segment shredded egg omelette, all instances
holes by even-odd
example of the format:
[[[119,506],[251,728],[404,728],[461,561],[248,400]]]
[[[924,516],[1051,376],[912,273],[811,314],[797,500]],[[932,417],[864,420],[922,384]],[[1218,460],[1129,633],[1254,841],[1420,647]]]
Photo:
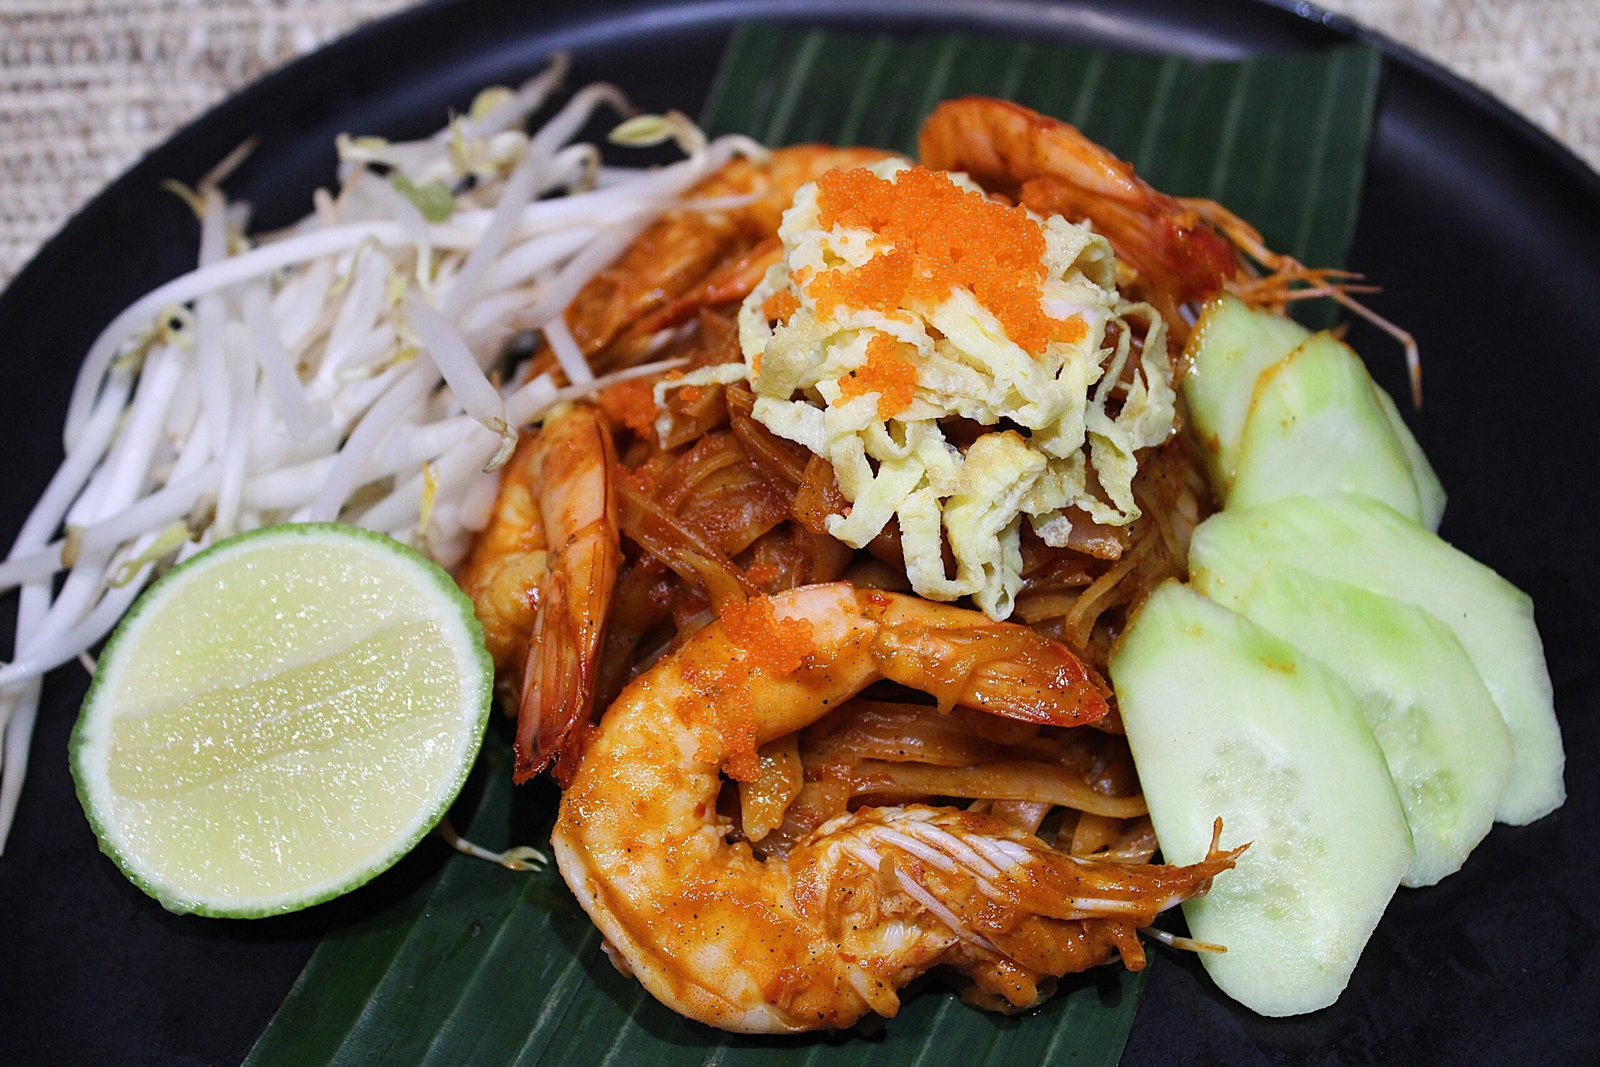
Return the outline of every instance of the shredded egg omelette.
[[[1047,545],[1065,546],[1074,521],[1123,526],[1140,515],[1132,490],[1138,450],[1164,442],[1174,428],[1174,393],[1162,319],[1150,306],[1122,300],[1115,286],[1116,265],[1110,244],[1087,227],[994,202],[965,177],[888,160],[861,169],[833,171],[799,190],[779,229],[784,254],[740,307],[739,334],[744,363],[706,368],[669,385],[747,380],[757,395],[752,415],[772,431],[829,460],[850,511],[829,521],[831,535],[860,549],[897,519],[910,584],[923,597],[946,601],[968,596],[993,619],[1008,617],[1022,582],[1020,540],[1023,517]]]

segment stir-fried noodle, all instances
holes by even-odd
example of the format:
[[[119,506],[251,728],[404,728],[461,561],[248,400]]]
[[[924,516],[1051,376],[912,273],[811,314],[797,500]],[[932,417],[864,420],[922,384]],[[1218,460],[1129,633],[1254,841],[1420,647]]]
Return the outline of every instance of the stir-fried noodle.
[[[516,733],[518,781],[550,767],[588,817],[564,810],[554,840],[570,885],[633,968],[661,965],[594,887],[631,873],[578,871],[621,802],[583,772],[587,752],[606,765],[681,709],[652,707],[652,692],[692,691],[716,737],[682,776],[712,791],[691,809],[727,862],[757,863],[774,895],[811,883],[829,924],[870,895],[884,914],[917,914],[923,954],[883,982],[846,967],[851,994],[809,1016],[806,987],[785,970],[748,1012],[650,987],[682,1011],[735,1030],[848,1025],[867,1010],[893,1015],[896,987],[922,968],[949,964],[972,1001],[1013,1011],[1046,994],[1055,976],[1115,958],[1143,965],[1136,931],[1233,862],[1218,849],[1189,869],[1149,866],[1157,845],[1104,670],[1131,611],[1162,581],[1184,575],[1190,534],[1211,506],[1173,391],[1196,304],[1226,289],[1273,309],[1307,292],[1346,293],[1350,280],[1275,255],[1219,205],[1167,198],[1072,128],[996,100],[941,104],[922,132],[922,170],[875,150],[803,146],[769,152],[741,137],[708,141],[681,115],[633,117],[612,133],[622,145],[677,143],[685,158],[655,169],[610,167],[578,134],[600,113],[629,111],[616,88],[587,86],[526,135],[565,71],[560,62],[518,91],[490,90],[436,136],[410,143],[341,138],[341,184],[290,230],[254,239],[213,175],[184,194],[200,219],[200,265],[125,309],[89,350],[66,417],[66,458],[0,568],[0,589],[20,588],[16,653],[0,671],[0,844],[15,810],[43,673],[92,649],[156,572],[224,535],[284,520],[349,521],[414,543],[451,568],[476,604]],[[829,312],[799,306],[817,297],[786,212],[834,212],[815,190],[849,186],[906,248],[823,235],[886,276],[925,238],[942,269],[968,279],[976,257],[940,227],[964,212],[969,236],[1000,220],[1044,249],[1046,310],[1033,356],[1085,349],[1039,380],[1081,386],[1073,402],[1043,421],[967,396],[933,405],[896,345],[956,348],[951,320],[871,314],[844,328],[867,354],[838,377],[812,380],[802,342],[824,346]],[[936,513],[995,470],[997,454],[1034,464],[1040,490],[971,536]],[[829,452],[817,428],[866,393],[867,426]],[[868,201],[913,185],[943,199],[938,213]],[[898,276],[944,300],[924,263]],[[826,675],[827,656],[856,662],[854,681]],[[809,669],[824,680],[790,691],[784,678]],[[605,734],[605,721],[635,723],[633,739]],[[988,615],[905,594],[973,602]],[[904,500],[869,498],[897,478]],[[930,440],[916,466],[888,468]],[[999,927],[983,900],[1013,915]]]

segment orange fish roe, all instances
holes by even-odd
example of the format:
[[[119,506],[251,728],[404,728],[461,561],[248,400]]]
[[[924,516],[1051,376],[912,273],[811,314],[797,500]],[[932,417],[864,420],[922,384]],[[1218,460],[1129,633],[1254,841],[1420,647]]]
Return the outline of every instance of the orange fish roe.
[[[908,406],[913,398],[917,381],[917,370],[915,364],[899,355],[899,343],[888,334],[876,333],[868,343],[865,362],[857,369],[839,380],[841,396],[848,399],[871,392],[878,393],[877,413],[880,418],[887,419],[899,414]]]
[[[954,184],[945,174],[919,166],[900,172],[892,182],[865,169],[831,170],[818,179],[820,225],[870,229],[894,249],[853,270],[832,270],[817,278],[808,290],[825,320],[842,304],[888,314],[911,304],[937,304],[947,299],[955,287],[966,287],[996,316],[1008,336],[1023,349],[1038,356],[1063,324],[1044,313],[1040,298],[1046,248],[1042,227],[1021,208],[1008,207]]]
[[[719,619],[731,643],[746,653],[746,663],[775,675],[790,675],[802,665],[815,645],[812,625],[807,620],[792,618],[778,619],[770,600],[764,597],[756,597],[739,604],[728,604],[720,610]]]
[[[693,754],[695,760],[702,763],[719,763],[720,769],[731,778],[741,781],[753,781],[760,777],[760,756],[757,750],[755,725],[748,711],[736,702],[716,699],[702,701],[680,697],[674,711],[683,721],[709,725],[715,729],[715,736],[702,734]]]
[[[1064,342],[1070,344],[1078,344],[1088,336],[1088,326],[1082,316],[1075,314],[1064,320],[1058,320],[1058,328],[1052,336],[1052,340]]]
[[[747,686],[755,668],[777,676],[791,674],[803,664],[815,645],[811,623],[801,619],[778,619],[769,599],[761,597],[723,607],[718,616],[731,645],[744,652],[696,678],[695,695],[678,697],[674,711],[686,722],[702,722],[715,728],[721,741],[721,768],[731,778],[742,781],[756,780],[760,772],[755,725],[745,702],[737,698],[739,690]],[[716,758],[716,751],[703,743],[694,757],[707,763]]]
[[[632,379],[611,385],[600,392],[597,398],[600,409],[612,422],[625,426],[641,439],[653,439],[654,425],[658,412],[653,395],[653,381],[645,379]]]
[[[800,307],[799,301],[791,291],[786,289],[775,291],[762,303],[762,312],[769,322],[786,322]]]
[[[722,727],[724,754],[722,768],[729,777],[738,781],[756,781],[760,776],[760,760],[756,744],[756,731],[754,722],[748,710],[738,705],[727,710]]]
[[[752,582],[758,585],[764,586],[774,582],[782,576],[782,569],[775,564],[770,562],[759,562],[745,569],[745,575]]]

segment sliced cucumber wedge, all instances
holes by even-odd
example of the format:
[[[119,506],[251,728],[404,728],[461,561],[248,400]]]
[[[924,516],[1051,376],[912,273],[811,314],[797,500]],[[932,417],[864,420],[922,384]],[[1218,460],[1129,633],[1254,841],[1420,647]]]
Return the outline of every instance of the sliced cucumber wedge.
[[[1228,510],[1214,515],[1198,528],[1191,543],[1190,572],[1197,589],[1229,607],[1243,603],[1260,572],[1271,564],[1285,564],[1400,600],[1428,611],[1453,630],[1494,699],[1513,741],[1513,766],[1495,817],[1502,822],[1520,826],[1548,814],[1564,801],[1564,753],[1553,705],[1553,694],[1530,599],[1499,575],[1381,503],[1352,493],[1327,496],[1291,498],[1250,509]]]
[[[1226,954],[1202,953],[1202,962],[1221,990],[1261,1015],[1282,1016],[1316,1010],[1336,1001],[1412,857],[1411,837],[1384,759],[1348,686],[1318,662],[1246,619],[1171,581],[1149,596],[1112,655],[1110,666],[1121,713],[1165,860],[1189,864],[1205,856],[1215,818],[1224,819],[1223,844],[1252,843],[1233,870],[1217,877],[1209,894],[1183,904],[1194,937],[1226,946]]]
[[[1422,524],[1432,531],[1437,531],[1446,505],[1446,494],[1443,486],[1421,447],[1405,422],[1395,402],[1389,394],[1374,382],[1372,388],[1375,397],[1408,460],[1417,494]]]
[[[1321,662],[1346,682],[1359,698],[1367,723],[1382,749],[1413,836],[1415,857],[1401,881],[1406,886],[1429,886],[1458,870],[1490,829],[1512,764],[1512,741],[1492,698],[1453,632],[1427,612],[1402,602],[1296,569],[1274,564],[1263,571],[1240,606],[1242,614]]]
[[[1233,478],[1241,434],[1251,402],[1255,381],[1261,372],[1284,357],[1308,337],[1309,332],[1289,318],[1255,312],[1235,296],[1223,295],[1207,304],[1191,332],[1186,354],[1191,366],[1180,387],[1188,407],[1193,428],[1202,445],[1212,486],[1221,496]]]
[[[1422,519],[1417,490],[1410,462],[1376,397],[1372,380],[1358,355],[1326,331],[1313,336],[1258,376],[1254,397],[1241,434],[1234,476],[1226,495],[1226,507],[1249,507],[1285,497],[1348,491],[1372,496],[1417,522]]]

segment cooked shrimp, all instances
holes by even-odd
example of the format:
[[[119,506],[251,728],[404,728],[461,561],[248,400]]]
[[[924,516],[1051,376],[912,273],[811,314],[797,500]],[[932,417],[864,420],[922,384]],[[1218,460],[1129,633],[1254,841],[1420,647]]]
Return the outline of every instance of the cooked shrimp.
[[[599,649],[621,556],[611,481],[614,464],[610,431],[603,417],[591,406],[574,404],[554,410],[536,436],[520,445],[505,471],[491,521],[461,571],[460,582],[474,603],[501,678],[520,676],[515,779],[523,782],[566,752],[580,736],[574,729],[591,715]]]
[[[628,338],[643,343],[661,329],[687,321],[699,308],[735,304],[753,289],[780,249],[774,239],[783,211],[789,206],[797,189],[832,168],[861,166],[889,155],[878,149],[802,145],[776,149],[766,161],[737,159],[724,166],[694,190],[690,199],[716,199],[758,194],[748,205],[713,211],[683,210],[671,212],[645,230],[617,262],[599,274],[577,297],[567,315],[575,339],[590,355]]]
[[[1159,309],[1175,342],[1181,344],[1188,331],[1178,307],[1212,297],[1225,289],[1256,306],[1281,308],[1290,301],[1322,296],[1330,298],[1389,333],[1403,346],[1415,405],[1422,403],[1419,347],[1411,334],[1368,308],[1350,294],[1375,291],[1356,282],[1360,276],[1339,270],[1308,267],[1292,257],[1269,250],[1254,227],[1213,200],[1171,197],[1152,188],[1135,174],[1133,168],[1069,124],[1010,102],[984,97],[968,97],[941,103],[923,124],[918,147],[924,164],[939,169],[966,172],[988,190],[1010,197],[1037,212],[1088,220],[1109,239],[1118,256],[1142,275],[1141,295]],[[1246,267],[1235,249],[1267,272],[1264,276]]]
[[[1070,125],[1009,102],[981,97],[969,97],[940,103],[921,128],[919,147],[924,164],[941,170],[964,171],[987,190],[1009,196],[1041,214],[1059,214],[1075,220],[1088,219],[1110,241],[1119,258],[1138,271],[1152,300],[1174,330],[1184,328],[1177,306],[1203,300],[1220,292],[1225,282],[1238,276],[1242,267],[1230,243],[1207,225],[1198,211],[1148,186],[1131,167]]]
[[[1189,869],[1080,861],[1054,851],[1033,835],[989,815],[912,805],[859,810],[827,822],[785,857],[759,860],[718,811],[721,773],[746,781],[758,775],[757,747],[810,724],[872,682],[887,679],[1001,716],[1061,726],[1092,722],[1108,712],[1094,674],[1067,650],[1032,631],[947,605],[835,583],[752,599],[725,612],[628,687],[606,714],[563,798],[552,841],[562,875],[629,971],[668,1007],[714,1026],[746,1033],[848,1027],[867,1014],[895,1015],[902,986],[934,966],[956,967],[983,993],[1020,1008],[1038,1000],[1042,980],[1121,956],[1133,967],[1144,963],[1134,932],[1167,906],[1205,889],[1211,877],[1232,865],[1233,853],[1215,852]]]
[[[940,104],[925,122],[920,135],[920,155],[930,167],[966,172],[988,190],[1013,198],[1036,212],[1089,220],[1110,241],[1119,258],[1138,272],[1140,284],[1131,287],[1160,310],[1176,342],[1181,343],[1188,330],[1179,306],[1204,300],[1226,289],[1257,305],[1282,307],[1288,300],[1328,295],[1369,318],[1376,318],[1347,295],[1358,288],[1346,272],[1310,268],[1266,248],[1256,230],[1212,200],[1174,198],[1154,189],[1136,175],[1132,167],[1070,125],[1008,101],[969,96]],[[1235,249],[1269,272],[1264,278],[1246,266]]]

